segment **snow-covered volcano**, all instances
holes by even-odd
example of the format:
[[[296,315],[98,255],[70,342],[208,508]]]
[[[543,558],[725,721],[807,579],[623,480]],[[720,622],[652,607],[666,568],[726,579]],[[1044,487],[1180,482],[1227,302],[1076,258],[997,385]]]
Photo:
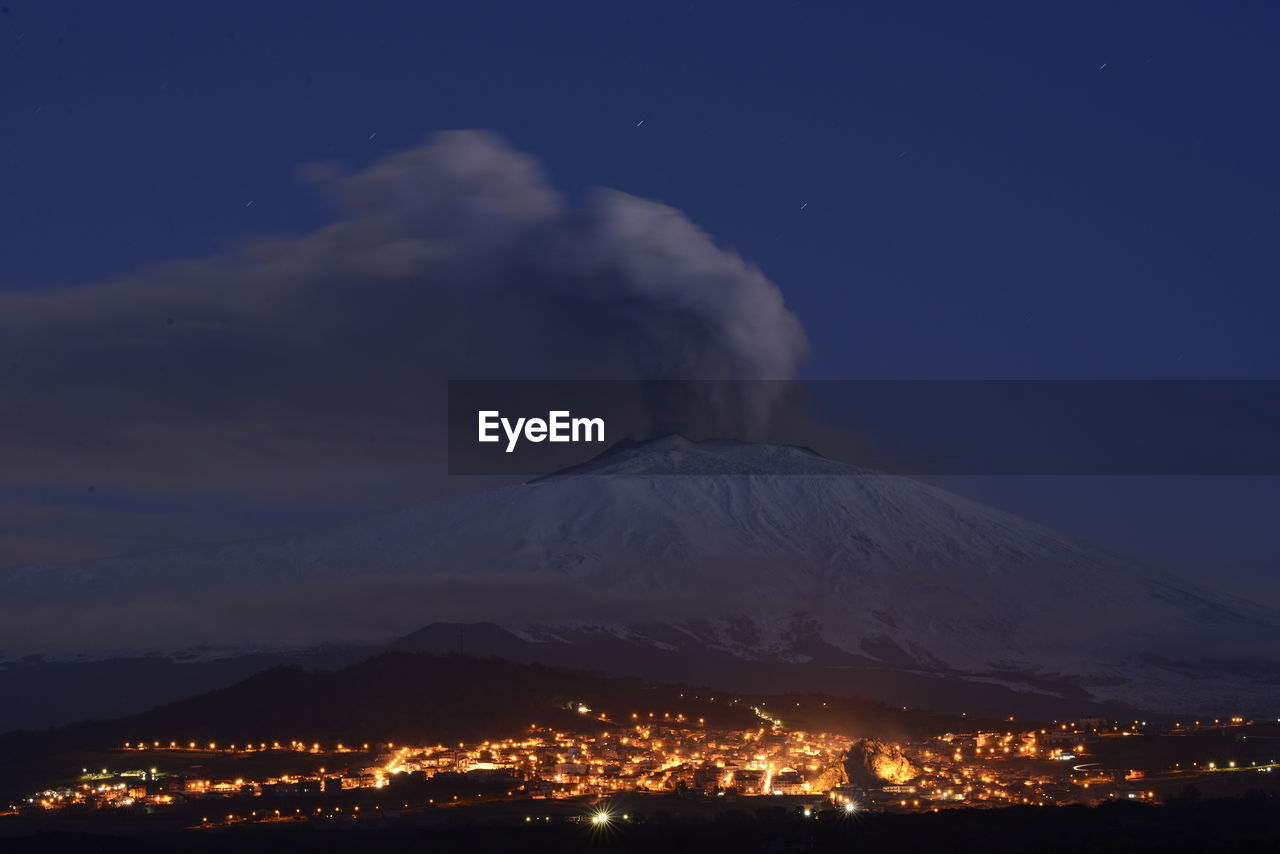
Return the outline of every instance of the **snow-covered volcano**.
[[[1031,686],[1065,678],[1099,696],[1153,708],[1206,707],[1231,697],[1258,711],[1280,703],[1275,671],[1280,620],[1260,607],[1202,590],[1037,524],[913,480],[866,472],[800,448],[671,438],[618,447],[585,465],[527,483],[408,510],[383,519],[315,535],[0,571],[0,599],[23,608],[120,607],[144,600],[215,601],[251,594],[255,602],[314,604],[303,591],[331,591],[357,609],[373,609],[407,622],[439,600],[471,596],[469,617],[497,621],[531,642],[580,642],[605,636],[669,650],[694,645],[743,659],[902,669]],[[334,630],[353,615],[326,605]],[[423,612],[417,626],[443,615]]]

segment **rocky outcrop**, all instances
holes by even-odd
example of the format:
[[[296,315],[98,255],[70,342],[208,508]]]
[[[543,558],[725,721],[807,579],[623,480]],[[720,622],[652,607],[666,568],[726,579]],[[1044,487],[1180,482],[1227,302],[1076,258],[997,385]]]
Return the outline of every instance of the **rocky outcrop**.
[[[852,785],[870,788],[876,788],[886,785],[901,785],[919,776],[921,770],[912,763],[899,746],[873,739],[859,739],[850,746],[844,757],[844,767]]]

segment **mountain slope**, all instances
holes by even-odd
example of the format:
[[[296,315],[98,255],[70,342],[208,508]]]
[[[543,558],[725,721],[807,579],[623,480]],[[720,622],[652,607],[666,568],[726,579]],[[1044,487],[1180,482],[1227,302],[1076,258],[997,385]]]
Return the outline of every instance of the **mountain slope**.
[[[0,596],[29,606],[129,603],[157,594],[197,602],[252,593],[255,601],[308,602],[301,590],[348,592],[362,579],[371,598],[348,595],[352,613],[332,610],[334,626],[372,609],[409,622],[386,629],[411,629],[466,603],[470,615],[504,624],[531,642],[582,642],[603,634],[665,649],[708,648],[746,659],[958,673],[1033,687],[1063,675],[1103,698],[1166,709],[1228,699],[1259,707],[1276,703],[1277,621],[1264,609],[1198,589],[1034,523],[912,480],[862,471],[799,448],[669,438],[621,448],[557,475],[322,534],[0,572]],[[429,611],[438,600],[449,600],[440,615]]]

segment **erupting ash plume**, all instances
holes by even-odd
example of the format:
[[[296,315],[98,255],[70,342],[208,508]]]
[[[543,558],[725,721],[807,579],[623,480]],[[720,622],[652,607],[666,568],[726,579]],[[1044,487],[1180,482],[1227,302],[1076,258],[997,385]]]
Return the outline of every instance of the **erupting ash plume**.
[[[325,166],[311,169],[310,178],[338,204],[337,221],[303,237],[259,241],[231,254],[161,267],[109,283],[0,297],[0,358],[5,366],[0,397],[0,433],[11,483],[106,481],[127,487],[211,483],[311,490],[336,458],[348,469],[329,475],[350,486],[419,458],[443,424],[441,385],[447,378],[690,379],[789,379],[806,347],[802,328],[773,282],[669,207],[615,191],[597,191],[580,207],[571,207],[550,188],[537,163],[486,132],[448,132],[347,176]],[[719,424],[749,435],[764,417],[769,400],[725,401]]]

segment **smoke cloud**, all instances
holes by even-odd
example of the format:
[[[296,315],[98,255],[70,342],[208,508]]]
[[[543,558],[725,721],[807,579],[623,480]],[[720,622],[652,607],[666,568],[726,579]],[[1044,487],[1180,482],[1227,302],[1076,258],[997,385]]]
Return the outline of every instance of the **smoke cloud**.
[[[579,206],[570,206],[549,186],[537,163],[486,132],[447,132],[348,176],[323,166],[308,175],[337,205],[335,222],[303,237],[260,240],[229,254],[156,268],[116,281],[49,292],[0,295],[0,439],[7,475],[0,485],[105,483],[122,488],[256,489],[305,494],[339,486],[352,491],[442,459],[444,380],[451,378],[690,379],[788,379],[805,351],[805,335],[776,285],[670,207],[615,191],[599,190]],[[730,401],[724,415],[749,433],[770,401]]]

